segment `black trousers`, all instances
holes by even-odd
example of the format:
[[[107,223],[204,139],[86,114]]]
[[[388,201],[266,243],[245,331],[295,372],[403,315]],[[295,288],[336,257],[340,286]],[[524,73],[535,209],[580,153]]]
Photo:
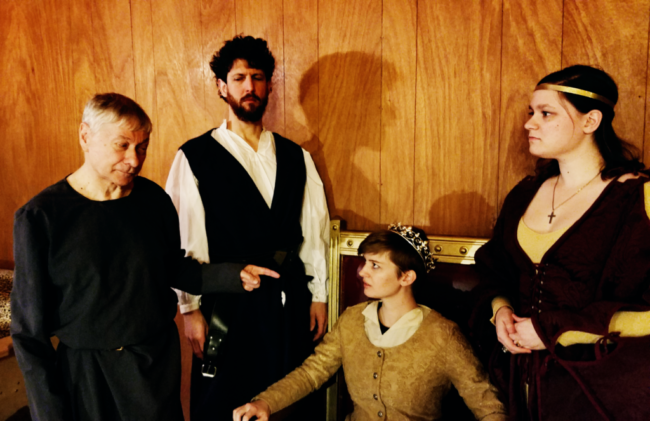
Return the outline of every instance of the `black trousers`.
[[[73,349],[60,342],[57,351],[57,361],[69,400],[73,421],[177,421],[184,420],[180,399],[180,345],[178,331],[173,320],[168,329],[145,343],[126,347],[122,351]]]
[[[201,310],[208,322],[215,304],[229,308],[229,330],[223,344],[223,350],[217,363],[217,372],[214,378],[203,377],[201,373],[202,360],[194,357],[192,367],[190,412],[192,421],[209,420],[231,420],[234,409],[248,402],[255,396],[296,368],[313,352],[313,335],[309,330],[309,313],[311,298],[304,276],[292,279],[285,273],[280,280],[263,277],[260,288],[251,292],[236,294],[213,294],[202,297]],[[284,307],[282,303],[282,291],[286,298]]]

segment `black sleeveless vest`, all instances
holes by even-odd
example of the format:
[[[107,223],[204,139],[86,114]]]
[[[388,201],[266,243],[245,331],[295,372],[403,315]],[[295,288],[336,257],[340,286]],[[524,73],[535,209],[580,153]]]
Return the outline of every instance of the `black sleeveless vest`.
[[[205,223],[211,262],[235,261],[272,255],[277,250],[284,250],[300,245],[303,241],[300,219],[306,180],[306,170],[303,153],[301,147],[280,135],[273,133],[276,149],[277,170],[274,193],[270,209],[250,176],[239,162],[217,141],[211,136],[212,130],[206,133],[185,143],[181,148],[187,159],[194,175],[198,180],[198,188],[205,211]]]

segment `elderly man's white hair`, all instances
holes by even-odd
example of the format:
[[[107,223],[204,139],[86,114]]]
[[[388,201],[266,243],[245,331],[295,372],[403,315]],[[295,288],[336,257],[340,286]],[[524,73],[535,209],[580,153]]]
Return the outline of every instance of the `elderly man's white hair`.
[[[144,131],[151,134],[152,128],[152,124],[150,119],[146,113],[136,102],[129,98],[120,94],[114,93],[95,94],[87,103],[84,110],[82,118],[82,122],[87,124],[90,128],[92,132],[96,132],[103,124],[117,124],[121,127],[131,131]]]

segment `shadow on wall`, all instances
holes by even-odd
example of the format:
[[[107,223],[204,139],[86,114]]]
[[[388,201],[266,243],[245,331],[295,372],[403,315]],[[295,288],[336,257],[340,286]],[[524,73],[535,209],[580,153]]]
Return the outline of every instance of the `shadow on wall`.
[[[381,105],[382,69],[392,65],[382,61],[379,56],[358,52],[347,52],[323,56],[310,67],[301,77],[299,99],[306,118],[305,122],[312,137],[300,145],[311,153],[324,184],[331,216],[346,219],[349,229],[372,230],[379,228],[381,203],[380,182],[381,134],[382,114]]]
[[[470,213],[477,213],[483,215],[494,215],[490,225],[490,237],[497,218],[494,206],[489,204],[485,197],[477,192],[453,192],[442,196],[433,202],[429,210],[429,221],[441,218],[445,220],[451,220],[459,217],[456,215],[463,215],[470,218]],[[440,232],[436,233],[442,235],[473,236],[477,234],[471,231],[463,232],[456,227],[454,232]]]

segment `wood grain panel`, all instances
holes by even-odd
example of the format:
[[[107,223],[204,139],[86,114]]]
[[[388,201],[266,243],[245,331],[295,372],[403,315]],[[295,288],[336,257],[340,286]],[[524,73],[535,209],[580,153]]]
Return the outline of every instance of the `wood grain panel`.
[[[236,0],[236,31],[239,33],[265,39],[276,60],[275,71],[273,77],[273,90],[270,96],[269,103],[263,121],[266,128],[284,134],[285,123],[284,112],[284,65],[283,0]]]
[[[79,126],[85,104],[98,91],[95,82],[95,73],[96,69],[94,51],[92,9],[93,11],[93,0],[79,0],[70,9],[70,37],[68,41],[72,60],[72,80],[74,88],[74,112],[65,115],[71,126]],[[83,162],[83,153],[78,146],[79,158]]]
[[[0,51],[4,62],[0,69],[0,78],[3,94],[0,98],[0,137],[4,142],[3,152],[0,156],[0,204],[0,268],[13,268],[12,240],[13,214],[26,200],[26,195],[21,195],[19,188],[25,188],[25,179],[30,162],[22,162],[23,165],[16,165],[17,162],[27,160],[28,156],[23,140],[29,129],[26,124],[31,114],[26,96],[29,92],[27,77],[35,66],[30,58],[23,55],[32,47],[27,29],[27,18],[22,1],[16,0],[0,2]],[[43,156],[39,156],[34,159],[44,161]],[[36,123],[32,117],[31,123]]]
[[[0,136],[3,140],[3,153],[0,159],[0,176],[2,183],[0,214],[0,264],[5,267],[13,266],[12,239],[13,213],[42,189],[59,180],[72,171],[80,164],[76,132],[78,121],[72,126],[70,115],[74,114],[74,92],[71,76],[70,33],[70,8],[53,0],[37,2],[13,1],[2,2],[0,42],[4,65],[0,69],[3,96],[0,102]]]
[[[550,0],[542,4],[535,0],[504,0],[502,69],[501,74],[501,89],[499,165],[498,202],[499,209],[508,192],[524,177],[534,173],[535,158],[528,153],[527,131],[523,127],[528,117],[528,106],[532,92],[538,81],[548,74],[561,68],[563,0]]]
[[[650,100],[650,36],[649,34],[648,51],[648,59],[646,71],[646,98],[645,121],[645,128],[643,148],[641,155],[646,166],[646,167],[650,167],[650,109],[647,105]]]
[[[135,98],[154,119],[153,141],[144,175],[163,185],[178,145],[220,123],[228,108],[218,97],[208,63],[212,54],[237,32],[266,37],[278,61],[273,94],[265,124],[299,142],[312,153],[325,184],[331,213],[345,218],[352,229],[373,229],[395,220],[422,225],[430,232],[459,235],[489,235],[497,208],[513,184],[532,168],[523,128],[526,107],[533,84],[546,73],[577,62],[602,66],[619,82],[621,94],[615,126],[621,135],[642,149],[647,163],[650,158],[650,121],[649,58],[650,0],[551,0],[543,4],[534,0],[503,0],[503,23],[500,0],[476,2],[409,0],[107,0],[5,0],[0,2],[0,46],[4,64],[0,69],[0,134],[5,147],[0,158],[0,265],[12,266],[11,228],[14,211],[36,193],[76,169],[83,159],[76,137],[84,102],[97,91],[118,91]]]
[[[157,143],[150,148],[148,173],[152,179],[164,185],[174,156],[178,148],[186,141],[203,133],[209,129],[208,116],[205,107],[205,91],[201,31],[201,10],[199,1],[190,2],[179,0],[152,0],[152,7],[156,96],[157,134]]]
[[[306,78],[310,67],[318,62],[318,0],[284,0],[284,44],[285,86],[284,90],[285,136],[301,145],[313,155],[322,154],[322,149],[318,136],[318,71],[310,73],[311,80]]]
[[[381,141],[381,204],[380,221],[383,225],[399,222],[406,224],[413,224],[414,198],[414,172],[415,120],[416,88],[416,44],[417,22],[417,0],[383,0],[382,37],[382,86]]]
[[[619,87],[619,100],[615,109],[618,117],[614,121],[614,127],[619,135],[641,149],[644,132],[646,80],[650,4],[650,0],[591,0],[587,2],[579,0],[565,0],[562,67],[574,64],[587,64],[601,67],[613,77]]]
[[[202,62],[204,77],[205,105],[209,120],[208,127],[214,127],[219,126],[228,115],[228,106],[220,97],[218,91],[214,74],[211,70],[209,64],[214,54],[223,46],[224,42],[233,38],[236,34],[235,25],[236,21],[235,14],[235,0],[203,0],[201,21],[202,29]]]
[[[284,44],[285,66],[285,136],[299,144],[310,153],[316,165],[322,179],[328,177],[318,126],[319,116],[318,90],[319,86],[318,61],[318,0],[284,0]],[[326,184],[331,182],[324,180]]]
[[[496,213],[498,156],[501,37],[502,15],[500,0],[490,0],[479,2],[440,2],[418,1],[416,138],[415,159],[415,223],[429,232],[458,235],[489,236],[491,223]]]
[[[154,45],[152,19],[152,7],[151,0],[131,0],[131,23],[133,43],[133,65],[135,96],[134,98],[150,117],[153,125],[153,131],[150,138],[150,152],[161,147],[157,116],[156,97],[155,70]],[[163,186],[165,179],[161,177],[161,173],[150,169],[161,165],[160,154],[150,154],[145,163],[141,175],[150,179]]]
[[[381,205],[380,198],[381,84],[381,32],[382,2],[378,0],[367,0],[333,1],[319,0],[319,59],[317,69],[319,76],[318,92],[319,100],[319,138],[323,145],[324,162],[319,163],[319,169],[324,180],[331,215],[341,217],[346,220],[350,229],[363,230],[375,229],[379,226]]]
[[[103,0],[92,2],[92,18],[93,26],[92,34],[95,59],[94,66],[96,86],[99,92],[116,92],[129,97],[135,100],[135,86],[133,62],[133,42],[131,28],[131,21],[130,0]]]
[[[55,181],[74,171],[83,164],[84,155],[78,142],[78,130],[81,122],[83,110],[87,101],[96,91],[92,34],[93,32],[92,21],[86,18],[91,14],[92,6],[88,0],[82,0],[78,3],[72,3],[62,4],[56,1],[51,2],[51,8],[48,12],[49,21],[52,12],[57,15],[57,21],[51,23],[47,31],[51,34],[57,34],[60,50],[48,51],[50,58],[62,72],[59,79],[59,89],[57,101],[62,101],[65,105],[60,108],[48,110],[54,116],[54,124],[62,125],[66,133],[59,139],[54,140],[46,138],[43,142],[43,147],[52,151],[55,171],[61,175],[53,180]]]

